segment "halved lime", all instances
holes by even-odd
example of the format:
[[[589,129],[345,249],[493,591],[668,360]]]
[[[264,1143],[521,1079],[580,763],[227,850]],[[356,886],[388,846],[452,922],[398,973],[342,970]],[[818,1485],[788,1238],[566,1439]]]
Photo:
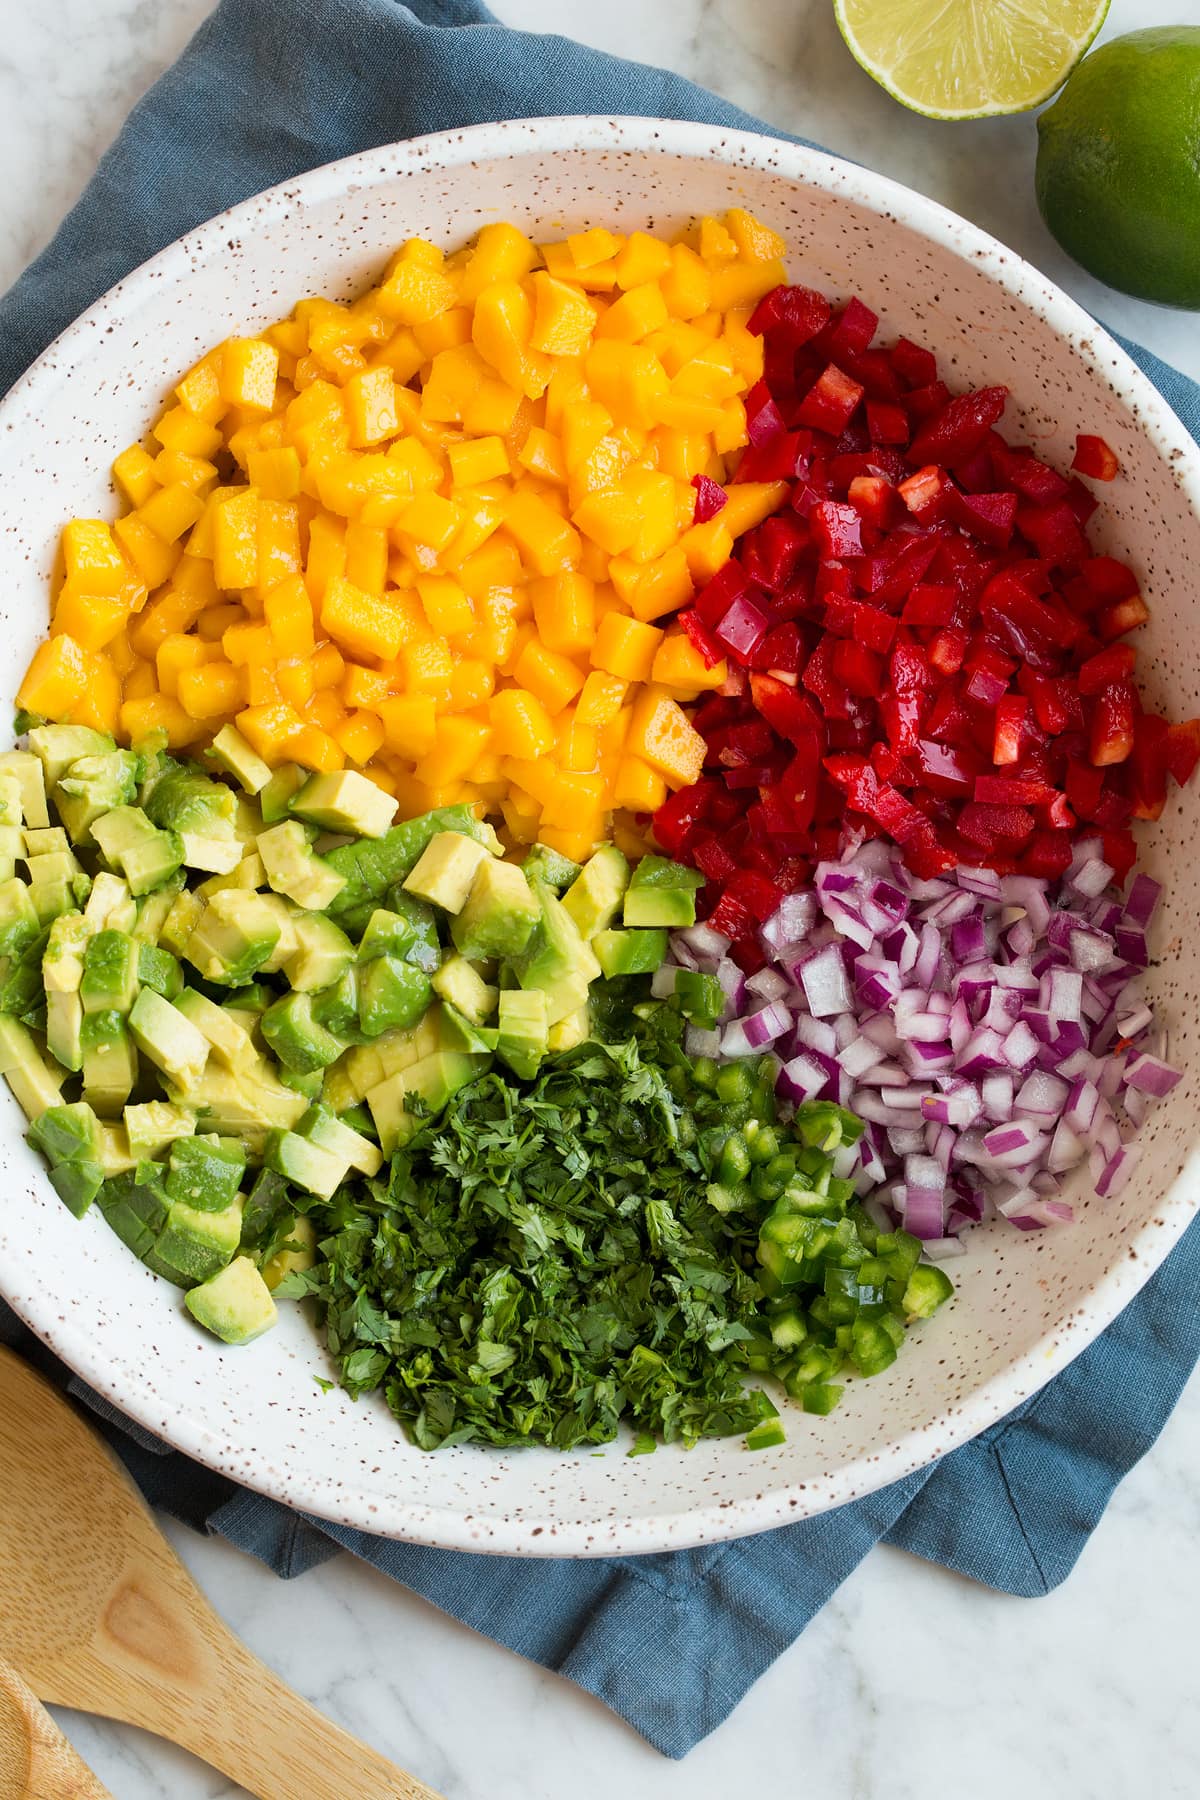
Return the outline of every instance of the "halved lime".
[[[1049,98],[1060,86],[1091,44],[1108,11],[1109,0],[835,0],[836,23],[859,64],[900,103],[928,117],[946,121],[1024,112]]]

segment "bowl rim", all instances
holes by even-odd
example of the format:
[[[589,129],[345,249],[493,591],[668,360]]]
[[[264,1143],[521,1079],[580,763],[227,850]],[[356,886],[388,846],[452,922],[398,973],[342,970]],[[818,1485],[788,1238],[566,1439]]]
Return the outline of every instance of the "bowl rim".
[[[373,1534],[453,1550],[554,1557],[659,1552],[727,1540],[786,1524],[866,1495],[921,1469],[983,1432],[1041,1389],[1106,1328],[1161,1264],[1200,1207],[1200,1146],[1162,1197],[1154,1218],[1125,1242],[1119,1259],[1096,1279],[1082,1307],[990,1377],[961,1404],[823,1476],[773,1485],[764,1456],[762,1491],[754,1497],[617,1520],[494,1516],[481,1542],[479,1518],[409,1500],[349,1498],[335,1476],[289,1475],[251,1446],[232,1445],[181,1405],[173,1410],[168,1434],[150,1381],[103,1356],[48,1281],[38,1285],[23,1268],[20,1300],[4,1295],[34,1332],[84,1381],[133,1421],[206,1466],[246,1487],[252,1469],[253,1490],[315,1517]],[[989,275],[993,282],[1074,343],[1075,353],[1094,376],[1107,382],[1149,438],[1200,520],[1200,452],[1180,420],[1119,343],[1076,302],[1015,251],[934,200],[870,169],[791,139],[695,122],[608,114],[551,116],[480,124],[376,147],[292,176],[195,226],[111,287],[52,342],[0,400],[0,431],[36,407],[39,393],[88,346],[112,310],[124,311],[154,284],[172,282],[222,250],[229,233],[284,219],[314,202],[360,192],[401,175],[518,155],[590,149],[697,158],[771,171],[898,222]]]

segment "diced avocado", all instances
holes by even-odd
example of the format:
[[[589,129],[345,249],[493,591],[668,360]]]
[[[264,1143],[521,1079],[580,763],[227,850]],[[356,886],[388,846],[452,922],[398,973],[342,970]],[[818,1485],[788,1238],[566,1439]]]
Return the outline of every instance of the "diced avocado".
[[[22,828],[16,825],[8,825],[0,824],[0,881],[6,881],[14,877],[18,860],[23,855],[24,843]]]
[[[339,1119],[326,1107],[316,1105],[307,1112],[297,1128],[298,1134],[319,1147],[344,1159],[347,1165],[367,1177],[376,1176],[382,1165],[382,1154],[377,1145],[352,1128],[343,1120]]]
[[[30,894],[35,911],[41,924],[47,924],[60,914],[73,910],[84,903],[92,884],[71,851],[60,851],[33,857],[28,863]]]
[[[161,1169],[153,1163],[142,1162],[132,1171],[106,1180],[99,1196],[100,1210],[117,1236],[143,1260],[153,1252],[155,1241],[167,1218],[168,1206],[161,1182]],[[179,1281],[178,1271],[171,1270],[169,1278]]]
[[[656,972],[667,958],[667,934],[665,929],[625,929],[611,928],[596,934],[592,942],[605,978]]]
[[[229,889],[252,890],[267,886],[266,874],[261,858],[256,849],[246,849],[243,845],[240,861],[226,873],[213,875],[200,884],[195,891],[200,898],[206,900],[214,893]]]
[[[194,895],[186,894],[184,874],[179,871],[159,888],[134,904],[135,917],[130,933],[140,942],[157,944],[180,901],[186,896],[188,901],[194,901]],[[175,954],[180,953],[174,944],[163,939],[163,947]],[[198,917],[200,907],[196,906],[194,916]],[[100,881],[98,876],[92,892]],[[184,940],[191,928],[190,922]],[[111,918],[108,923],[117,923]]]
[[[185,988],[175,999],[176,1010],[197,1029],[221,1062],[234,1071],[256,1068],[259,1061],[259,1055],[249,1031],[223,1007],[214,1002],[194,988]]]
[[[100,1151],[100,1123],[93,1109],[86,1103],[77,1102],[69,1104],[57,1104],[47,1108],[30,1126],[26,1139],[52,1164],[83,1159],[98,1160]]]
[[[267,896],[236,890],[226,890],[213,895],[205,905],[188,938],[184,954],[205,978],[224,985],[237,986],[249,981],[254,974],[272,960],[284,931],[278,910],[270,904]]]
[[[623,920],[626,927],[635,929],[680,928],[694,925],[696,918],[696,898],[694,890],[682,888],[656,887],[635,888],[631,886],[624,898]]]
[[[267,1010],[277,997],[276,991],[264,982],[253,981],[236,989],[222,1004],[225,1010],[231,1012],[249,1030],[253,1031],[261,1014]]]
[[[48,997],[56,993],[77,995],[82,980],[85,954],[92,935],[85,915],[76,910],[60,915],[54,920],[46,933],[41,955],[41,981]],[[32,946],[28,946],[21,954],[33,955]]]
[[[498,1000],[498,989],[485,981],[476,966],[458,954],[446,958],[432,978],[432,987],[441,998],[456,1008],[461,1015],[474,1025],[483,1026],[495,1010]]]
[[[545,993],[535,989],[530,991],[510,990],[500,993],[498,1013],[499,1034],[496,1047],[498,1056],[520,1078],[533,1079],[548,1048],[548,1025]]]
[[[308,1101],[282,1084],[270,1063],[261,1061],[256,1071],[235,1073],[211,1060],[201,1076],[187,1089],[171,1090],[174,1102],[194,1108],[203,1129],[242,1139],[251,1153],[260,1150],[270,1129],[292,1127],[307,1109]]]
[[[48,1107],[59,1105],[61,1101],[61,1077],[48,1068],[30,1031],[16,1018],[0,1015],[0,1074],[4,1075],[15,1097],[29,1120],[37,1119]]]
[[[289,1228],[285,1247],[276,1252],[262,1267],[262,1278],[272,1294],[288,1274],[304,1272],[314,1266],[316,1259],[316,1232],[311,1220],[303,1215],[297,1215]]]
[[[99,816],[91,824],[92,835],[108,863],[121,871],[135,896],[147,893],[162,884],[179,869],[183,861],[183,848],[177,832],[157,828],[142,809],[131,806],[121,806]]]
[[[133,803],[137,789],[139,759],[129,751],[113,749],[105,753],[85,756],[72,762],[58,779],[54,791],[56,809],[73,842],[90,844],[93,840],[90,827],[96,818],[109,811]]]
[[[313,1016],[312,996],[306,993],[291,992],[272,1005],[262,1017],[262,1033],[275,1055],[288,1068],[304,1075],[325,1067],[336,1061],[345,1048],[344,1042],[318,1024]]]
[[[330,1199],[345,1179],[349,1166],[347,1159],[311,1142],[292,1131],[276,1131],[268,1139],[264,1155],[265,1165],[301,1189],[326,1200]]]
[[[137,954],[137,978],[139,985],[151,987],[165,998],[173,1000],[182,992],[184,984],[182,968],[177,958],[168,951],[156,945],[135,942]]]
[[[570,973],[548,981],[538,990],[545,996],[547,1024],[552,1027],[588,1003],[590,982],[579,973]]]
[[[621,851],[614,844],[606,844],[599,847],[584,865],[579,875],[563,896],[562,903],[584,938],[589,939],[613,923],[629,883],[629,865]]]
[[[41,925],[29,887],[19,878],[14,877],[0,883],[0,955],[16,955],[39,935]]]
[[[112,1118],[120,1115],[136,1082],[138,1070],[137,1054],[124,1015],[114,1010],[85,1013],[81,1028],[83,1096],[103,1118]]]
[[[221,1211],[199,1210],[180,1200],[171,1201],[166,1220],[155,1242],[154,1251],[158,1260],[192,1281],[203,1282],[223,1268],[236,1254],[240,1245],[242,1214],[241,1199],[237,1198]]]
[[[20,784],[15,774],[7,770],[0,770],[0,825],[11,828],[19,828],[22,824],[22,805]]]
[[[312,1015],[316,1023],[335,1036],[348,1040],[357,1034],[359,1005],[358,990],[358,970],[352,966],[344,971],[337,981],[312,994]]]
[[[430,979],[421,969],[394,956],[382,955],[373,958],[357,970],[358,1020],[365,1037],[374,1037],[391,1028],[405,1029],[416,1023],[428,1008],[432,995]]]
[[[624,900],[624,925],[633,928],[676,928],[694,924],[696,915],[695,891],[705,884],[700,872],[660,856],[648,855],[639,861],[632,874]]]
[[[482,1055],[490,1054],[497,1049],[498,1031],[496,1027],[476,1026],[448,1002],[442,1007],[440,1019],[441,1045],[443,1049]]]
[[[189,1290],[184,1297],[184,1304],[199,1324],[227,1344],[239,1346],[249,1343],[271,1328],[277,1321],[277,1308],[264,1278],[250,1258],[239,1255],[219,1272]]]
[[[467,805],[454,805],[395,825],[381,839],[362,839],[330,851],[326,860],[346,878],[346,885],[330,910],[336,921],[353,934],[364,927],[372,909],[381,903],[388,890],[403,882],[430,840],[440,831],[454,830],[488,844],[494,834],[476,818]]]
[[[94,878],[84,912],[89,931],[98,931],[109,929],[133,933],[139,916],[139,905],[134,900],[124,879],[107,871],[101,871]],[[142,902],[142,907],[150,904],[150,899]]]
[[[216,735],[207,753],[219,766],[232,774],[247,794],[256,795],[271,781],[271,769],[233,725],[227,723]]]
[[[207,839],[236,839],[237,798],[227,785],[204,774],[192,763],[179,763],[165,756],[144,790],[143,806],[147,816],[153,824],[163,829]]]
[[[114,751],[116,747],[113,739],[91,728],[75,725],[47,724],[30,729],[28,739],[30,751],[37,757],[42,766],[45,787],[49,788],[58,782],[70,765],[82,758],[100,756]]]
[[[511,960],[521,987],[527,988],[547,988],[564,978],[575,977],[585,985],[600,975],[600,964],[563,903],[545,884],[535,881],[534,888],[540,911],[539,923],[524,952]]]
[[[587,1041],[591,1035],[591,1023],[589,1009],[585,1004],[550,1026],[548,1034],[548,1051],[552,1054],[562,1054]]]
[[[237,1195],[246,1166],[245,1151],[241,1145],[215,1135],[181,1136],[171,1146],[165,1189],[169,1200],[184,1202],[192,1208],[203,1211],[223,1211],[231,1205]]]
[[[489,858],[478,868],[467,902],[451,923],[451,936],[459,953],[473,960],[494,956],[513,958],[525,950],[541,916],[538,902],[519,866]]]
[[[101,1164],[93,1159],[59,1164],[49,1170],[49,1179],[68,1210],[77,1218],[82,1218],[102,1188],[104,1176]]]
[[[48,1051],[63,1068],[78,1073],[83,1069],[83,1046],[82,1031],[84,1016],[83,1005],[78,992],[50,991],[46,998],[46,1037]]]
[[[149,988],[143,988],[139,993],[129,1015],[129,1028],[140,1050],[177,1085],[185,1091],[199,1081],[208,1060],[209,1046],[207,1039],[177,1006]]]
[[[522,867],[531,885],[538,879],[559,894],[576,880],[581,870],[581,865],[550,847],[541,843],[535,843],[525,857]]]
[[[349,938],[335,923],[318,912],[305,912],[294,919],[297,948],[283,965],[283,972],[290,986],[299,991],[314,992],[336,984],[354,961],[355,949]]]
[[[362,774],[352,771],[313,774],[290,801],[290,813],[332,831],[343,832],[358,838],[380,839],[385,836],[397,810],[397,801]]]
[[[309,772],[294,764],[284,764],[273,772],[265,785],[258,793],[257,797],[263,823],[272,824],[288,817],[290,802],[309,778]]]
[[[121,932],[105,929],[91,937],[86,945],[83,974],[79,992],[85,1013],[96,1013],[108,1010],[124,1013],[129,1011],[138,990],[138,947],[131,937]]]
[[[276,1222],[290,1207],[290,1188],[286,1180],[271,1169],[260,1169],[244,1202],[241,1243],[243,1248],[258,1250],[273,1235]]]
[[[43,766],[38,757],[30,751],[14,750],[0,754],[0,773],[12,776],[17,783],[20,793],[21,823],[33,827],[46,826],[50,823],[47,805]]]
[[[183,863],[190,869],[222,875],[227,875],[236,869],[243,859],[243,846],[235,836],[210,836],[200,832],[180,831],[178,835],[182,848]]]
[[[0,982],[0,1013],[12,1014],[37,1030],[44,1029],[45,1006],[42,967],[42,960],[49,936],[49,928],[45,928],[17,954],[0,962],[0,968],[3,972]]]
[[[98,1161],[105,1180],[133,1169],[140,1158],[131,1150],[126,1129],[123,1122],[99,1124],[100,1139]]]
[[[323,1096],[325,1072],[323,1068],[309,1071],[300,1071],[281,1066],[279,1072],[280,1081],[311,1104],[320,1102]]]
[[[297,950],[296,921],[302,914],[302,909],[297,908],[293,902],[273,892],[249,896],[260,903],[265,913],[273,919],[279,930],[279,937],[274,949],[262,965],[262,974],[277,973]]]
[[[156,938],[160,945],[180,957],[186,955],[192,933],[205,911],[205,902],[185,888],[175,894],[161,920],[157,922]],[[150,940],[150,920],[140,912],[135,935]],[[152,895],[142,902],[142,908],[148,908],[160,899],[159,895]],[[164,895],[170,891],[169,883],[163,890]]]
[[[123,1118],[131,1153],[136,1160],[149,1160],[178,1139],[190,1136],[195,1131],[196,1116],[189,1110],[159,1100],[124,1107]]]
[[[66,832],[60,825],[41,828],[22,828],[22,835],[25,857],[30,858],[51,853],[69,852],[71,848]]]
[[[330,906],[345,885],[345,879],[314,853],[303,825],[297,819],[290,819],[259,833],[257,846],[270,887],[306,908],[320,912]]]
[[[452,914],[460,912],[466,902],[479,867],[489,856],[487,849],[473,838],[457,832],[441,832],[431,840],[402,885],[408,892],[435,905]]]
[[[402,887],[393,887],[389,892],[389,907],[373,909],[366,924],[356,953],[360,964],[380,954],[390,954],[410,962],[431,975],[440,965],[442,955],[435,912],[427,902],[405,892]]]
[[[417,1095],[430,1115],[439,1111],[454,1093],[487,1071],[492,1058],[442,1049],[430,1054],[371,1088],[365,1096],[385,1154],[390,1155],[397,1143],[412,1135],[425,1120],[405,1108],[405,1095]]]

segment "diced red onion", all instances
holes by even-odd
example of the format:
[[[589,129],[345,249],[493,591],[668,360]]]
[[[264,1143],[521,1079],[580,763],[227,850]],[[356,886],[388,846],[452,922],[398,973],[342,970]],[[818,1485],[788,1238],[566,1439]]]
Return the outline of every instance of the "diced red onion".
[[[835,945],[828,945],[801,965],[800,974],[809,1009],[815,1017],[824,1018],[851,1011],[853,1003],[851,991],[841,953]]]
[[[1138,1053],[1126,1065],[1124,1072],[1124,1083],[1154,1098],[1162,1098],[1174,1088],[1181,1079],[1181,1073],[1159,1059],[1146,1053]]]

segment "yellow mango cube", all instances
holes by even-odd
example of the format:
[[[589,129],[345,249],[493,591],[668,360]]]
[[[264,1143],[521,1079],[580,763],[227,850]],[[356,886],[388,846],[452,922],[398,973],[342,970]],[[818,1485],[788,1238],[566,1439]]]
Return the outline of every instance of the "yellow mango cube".
[[[363,448],[372,446],[397,433],[399,424],[395,395],[395,382],[391,370],[385,367],[365,370],[352,376],[345,386],[346,410],[352,447]]]
[[[264,597],[264,616],[274,642],[275,652],[278,657],[310,657],[315,647],[315,639],[312,604],[304,580],[297,574],[282,580],[269,590]]]
[[[509,474],[510,468],[508,452],[502,437],[498,435],[491,435],[450,445],[447,450],[452,483],[455,488],[476,486]]]
[[[448,692],[453,670],[453,660],[448,644],[441,638],[411,638],[402,645],[396,658],[405,691],[411,693],[428,693],[444,698]]]
[[[705,740],[695,729],[677,702],[661,688],[650,684],[640,692],[635,702],[625,747],[626,756],[640,758],[661,775],[670,787],[677,788],[695,783],[702,771],[706,752]],[[630,804],[618,798],[618,804]]]
[[[457,298],[455,283],[439,269],[411,260],[398,263],[376,295],[376,304],[381,312],[405,325],[414,326],[431,320],[454,304]]]
[[[437,721],[436,701],[431,694],[416,693],[380,700],[376,708],[383,724],[385,741],[389,750],[410,760],[419,760],[433,747]]]
[[[658,238],[641,231],[633,231],[615,257],[616,284],[623,290],[630,290],[651,282],[657,282],[670,270],[672,260],[671,247]]]
[[[594,629],[595,585],[587,576],[577,572],[565,572],[535,581],[531,587],[533,613],[539,637],[548,649],[570,655],[586,651],[590,647]]]
[[[552,716],[558,713],[572,700],[582,687],[584,676],[576,663],[545,646],[538,638],[534,637],[524,647],[513,669],[514,680],[538,698]]]
[[[220,363],[220,395],[225,404],[256,412],[270,412],[274,405],[279,363],[279,351],[274,345],[260,338],[237,338],[227,340],[222,349]]]
[[[42,642],[35,652],[17,693],[17,707],[51,720],[60,721],[85,692],[92,659],[73,638],[64,633]]]
[[[654,657],[665,633],[660,628],[610,611],[599,622],[591,652],[592,667],[630,682],[644,682],[649,680]]]
[[[491,732],[491,746],[501,756],[522,759],[535,759],[548,753],[554,745],[555,737],[549,714],[540,699],[533,692],[517,687],[505,689],[494,695],[488,703],[487,714]]]
[[[145,503],[152,495],[159,484],[155,469],[155,459],[140,445],[134,444],[124,451],[115,459],[112,468],[114,479],[131,505],[137,507]]]
[[[408,539],[435,552],[445,549],[454,537],[462,522],[462,512],[456,503],[433,492],[426,492],[417,496],[402,509],[397,520],[397,528]]]
[[[623,246],[623,239],[604,227],[593,227],[585,231],[568,235],[566,245],[572,261],[577,268],[586,269],[615,257]]]
[[[538,575],[548,575],[577,567],[581,548],[578,533],[540,497],[527,492],[513,493],[505,507],[505,526]]]
[[[238,489],[214,506],[210,500],[214,574],[219,587],[226,590],[254,587],[258,578],[258,495],[254,489]]]
[[[182,668],[178,673],[176,693],[182,707],[191,718],[202,721],[233,715],[246,703],[244,672],[223,660]]]
[[[64,527],[62,535],[62,551],[67,578],[92,593],[113,595],[120,591],[129,580],[130,570],[115,541],[112,529],[102,520],[74,519]]]
[[[358,588],[343,577],[336,577],[329,584],[319,611],[322,628],[342,649],[357,658],[391,659],[397,655],[403,635],[402,621],[396,611],[383,600]]]
[[[727,489],[727,502],[718,516],[728,531],[736,538],[778,510],[786,497],[789,485],[785,482],[761,483],[733,482]]]
[[[165,542],[136,512],[115,520],[113,533],[125,557],[145,587],[152,590],[160,586],[169,578],[181,554],[178,544]]]
[[[468,304],[474,302],[484,290],[498,282],[519,280],[537,265],[538,250],[525,235],[510,223],[494,223],[482,227],[466,261],[461,282],[461,298]]]
[[[475,614],[470,599],[458,582],[449,577],[424,576],[418,579],[416,586],[429,627],[437,635],[444,637],[456,637],[471,631],[475,622]]]
[[[669,391],[668,378],[658,358],[644,346],[606,339],[596,339],[585,360],[588,383],[596,399],[607,409],[618,423],[648,429],[658,422],[658,403]]]
[[[345,530],[341,522],[327,514],[319,514],[310,521],[307,560],[305,566],[305,582],[314,605],[319,605],[330,583],[344,574],[346,563]]]
[[[741,256],[747,261],[768,262],[782,258],[786,252],[786,244],[780,235],[743,208],[731,208],[725,213],[723,221]]]
[[[61,589],[55,606],[51,631],[53,635],[69,635],[85,650],[94,652],[103,648],[121,632],[130,614],[129,601],[121,594],[111,596],[90,594],[68,580]]]
[[[700,653],[683,631],[669,631],[656,652],[651,672],[651,681],[678,701],[694,700],[701,693],[719,688],[726,679],[727,665],[724,658],[709,669]]]
[[[387,580],[390,546],[388,533],[383,527],[368,525],[359,520],[348,524],[345,533],[345,577],[355,585],[373,593],[382,593]]]
[[[596,326],[596,338],[629,342],[637,342],[667,325],[669,314],[661,289],[656,282],[647,282],[624,293],[606,309]]]
[[[530,342],[535,350],[557,357],[577,357],[582,355],[590,344],[597,322],[595,309],[578,290],[545,272],[539,272],[533,276],[534,314]]]
[[[574,718],[579,725],[600,729],[610,724],[621,711],[629,686],[628,681],[594,668],[587,676],[576,703]]]
[[[652,813],[666,801],[667,785],[662,775],[642,758],[629,754],[620,760],[612,788],[612,805],[638,813]]]
[[[659,278],[660,287],[669,313],[672,317],[687,320],[695,319],[708,312],[711,302],[711,276],[708,266],[697,253],[685,244],[672,245],[670,270]]]
[[[462,715],[448,715],[438,719],[433,747],[417,764],[414,772],[418,780],[433,788],[467,777],[488,743],[489,727],[483,721]]]
[[[348,761],[361,767],[369,762],[382,747],[385,735],[383,723],[377,713],[364,709],[360,709],[354,712],[331,733],[344,752]]]
[[[221,392],[221,354],[219,350],[211,353],[195,365],[175,387],[176,397],[187,412],[207,425],[216,425],[226,409],[227,403]]]

